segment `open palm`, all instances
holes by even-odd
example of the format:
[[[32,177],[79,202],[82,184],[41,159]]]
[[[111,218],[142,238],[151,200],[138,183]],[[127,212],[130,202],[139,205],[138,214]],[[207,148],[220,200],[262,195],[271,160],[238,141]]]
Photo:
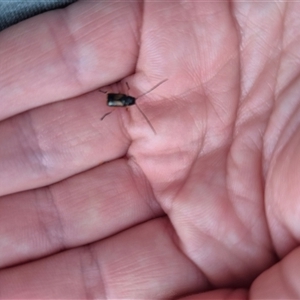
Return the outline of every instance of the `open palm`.
[[[299,119],[299,22],[300,5],[296,3],[184,2],[89,2],[81,1],[65,9],[37,16],[0,33],[0,102],[0,238],[0,298],[52,299],[154,299],[177,298],[189,295],[186,299],[265,297],[300,298],[300,291],[296,289],[299,278],[300,253],[297,249],[300,237],[299,224]],[[130,95],[138,96],[164,79],[168,81],[137,101],[155,129],[154,133],[136,107],[118,109],[101,121],[101,117],[109,111],[105,97],[98,88],[127,94],[126,81],[130,87]]]

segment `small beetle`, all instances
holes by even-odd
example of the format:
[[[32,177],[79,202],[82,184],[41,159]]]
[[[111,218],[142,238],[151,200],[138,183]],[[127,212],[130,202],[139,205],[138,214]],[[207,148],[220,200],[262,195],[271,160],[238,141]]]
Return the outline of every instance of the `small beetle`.
[[[133,97],[128,95],[122,94],[107,93],[107,105],[111,107],[123,107],[130,106],[135,104],[136,98]]]
[[[167,80],[168,79],[164,79],[164,80],[160,82],[153,87],[151,89],[135,98],[129,95],[118,93],[109,93],[99,90],[100,92],[107,93],[107,105],[111,107],[127,107],[132,105],[136,105],[136,106],[143,116],[155,134],[156,134],[156,132],[149,120],[139,106],[137,105],[136,100],[141,97],[151,92],[152,91]],[[112,111],[105,114],[104,115],[101,119],[102,120],[108,115],[114,111]],[[128,83],[126,82],[127,87],[129,92],[130,89]]]

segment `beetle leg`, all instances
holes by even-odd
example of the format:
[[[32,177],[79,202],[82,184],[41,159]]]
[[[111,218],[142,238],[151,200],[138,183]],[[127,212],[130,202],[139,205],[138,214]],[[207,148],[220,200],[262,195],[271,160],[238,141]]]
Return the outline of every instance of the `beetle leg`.
[[[102,116],[100,120],[102,121],[105,117],[112,113],[113,111],[106,113]]]
[[[128,90],[128,94],[129,96],[129,92],[130,88],[128,82],[126,82],[126,85]]]

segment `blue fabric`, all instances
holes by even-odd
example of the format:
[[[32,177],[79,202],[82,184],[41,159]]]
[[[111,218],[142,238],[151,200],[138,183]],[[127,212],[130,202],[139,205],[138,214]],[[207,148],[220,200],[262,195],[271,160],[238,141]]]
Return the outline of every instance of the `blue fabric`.
[[[0,31],[10,26],[28,18],[46,11],[65,7],[72,3],[78,1],[76,0],[27,0],[20,1],[12,0],[0,0]]]

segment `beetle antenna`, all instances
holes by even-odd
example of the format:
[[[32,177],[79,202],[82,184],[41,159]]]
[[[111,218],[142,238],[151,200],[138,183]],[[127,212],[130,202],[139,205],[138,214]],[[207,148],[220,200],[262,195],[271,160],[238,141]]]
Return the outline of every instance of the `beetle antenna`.
[[[155,89],[163,83],[169,79],[165,79],[163,80],[157,84],[149,90],[146,92],[142,94],[135,98],[137,99],[149,93]]]
[[[135,104],[136,106],[141,113],[142,114],[149,125],[156,136],[156,132],[154,128],[149,120],[141,109],[137,104],[136,102]]]

